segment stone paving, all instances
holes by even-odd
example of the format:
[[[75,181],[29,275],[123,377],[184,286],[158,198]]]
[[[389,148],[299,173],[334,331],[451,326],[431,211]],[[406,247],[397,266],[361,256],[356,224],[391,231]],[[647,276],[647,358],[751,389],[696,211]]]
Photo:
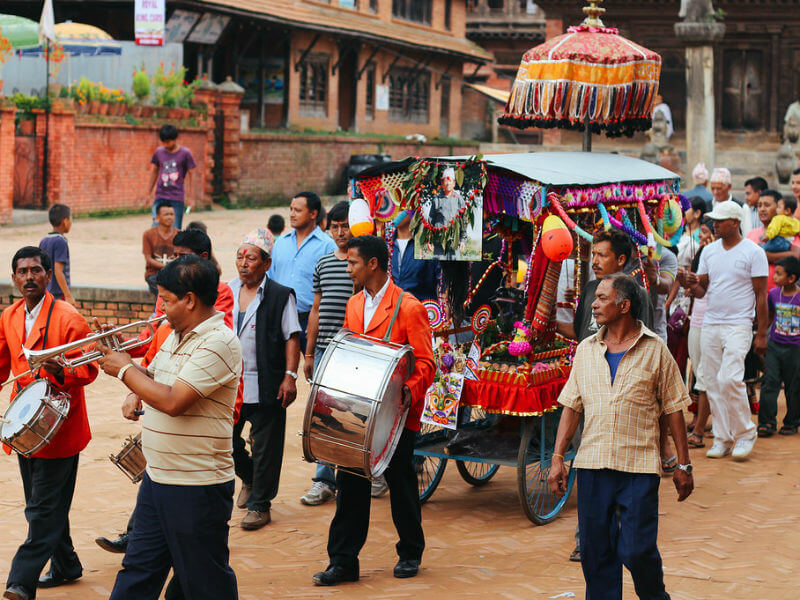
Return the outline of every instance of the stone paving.
[[[544,599],[570,593],[583,598],[584,590],[580,566],[567,561],[576,519],[574,495],[556,521],[538,528],[525,518],[517,499],[515,470],[503,467],[489,485],[475,489],[463,482],[451,462],[440,485],[422,511],[427,545],[420,577],[404,581],[393,579],[395,534],[386,497],[373,501],[371,532],[361,558],[362,581],[333,588],[313,588],[309,577],[326,565],[325,545],[333,504],[307,508],[298,501],[310,484],[313,466],[303,462],[299,436],[308,386],[301,382],[298,402],[290,409],[281,489],[272,509],[273,523],[258,532],[247,532],[236,526],[245,512],[234,508],[230,540],[231,556],[242,600],[270,598],[473,598]],[[679,504],[670,479],[663,479],[660,495],[660,542],[668,590],[674,600],[797,600],[800,596],[796,575],[800,561],[795,551],[800,530],[800,437],[776,437],[758,441],[749,462],[706,459],[702,450],[692,450],[697,490],[686,502]],[[124,438],[139,427],[122,419],[119,410],[125,387],[115,379],[102,375],[86,391],[94,438],[82,457],[71,518],[73,539],[85,569],[83,578],[73,585],[38,592],[38,599],[108,598],[121,557],[102,551],[92,542],[97,535],[114,535],[124,527],[138,490],[107,458],[121,449]],[[140,284],[141,261],[137,240],[147,220],[142,216],[111,220],[77,221],[70,239],[74,260],[75,283]],[[0,578],[7,573],[12,556],[26,534],[22,491],[15,457],[0,455]],[[270,211],[230,211],[200,215],[209,226],[222,267],[232,276],[230,256],[240,235],[256,222],[263,223]],[[10,258],[12,251],[25,243],[35,243],[47,228],[28,226],[2,230],[0,257]],[[630,578],[625,574],[625,598],[635,598]],[[5,408],[9,390],[0,391],[0,407]]]

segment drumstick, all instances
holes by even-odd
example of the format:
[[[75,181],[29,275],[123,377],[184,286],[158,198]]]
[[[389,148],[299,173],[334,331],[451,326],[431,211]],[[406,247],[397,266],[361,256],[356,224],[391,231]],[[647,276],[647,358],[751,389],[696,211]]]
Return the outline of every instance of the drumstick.
[[[6,424],[10,424],[11,422],[10,420],[2,417],[0,417],[0,423]]]
[[[4,387],[8,384],[14,382],[19,379],[33,372],[33,369],[30,369],[26,371],[9,379],[1,385],[0,386],[0,387]]]

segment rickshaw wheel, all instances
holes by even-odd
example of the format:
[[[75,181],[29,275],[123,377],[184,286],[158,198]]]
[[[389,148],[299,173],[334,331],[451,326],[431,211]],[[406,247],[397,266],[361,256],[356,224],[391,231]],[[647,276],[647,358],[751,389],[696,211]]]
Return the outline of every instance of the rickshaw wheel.
[[[413,459],[416,472],[417,471],[419,496],[422,504],[430,498],[442,479],[448,459],[432,456],[415,455]],[[419,434],[422,436],[440,431],[442,428],[422,422]]]
[[[540,417],[527,417],[519,449],[517,470],[518,482],[518,493],[523,510],[528,518],[537,525],[543,525],[553,521],[563,508],[569,498],[575,481],[576,473],[572,467],[575,452],[571,447],[565,455],[564,463],[568,471],[568,481],[567,490],[563,497],[559,498],[550,492],[547,479],[549,475],[553,450],[560,411],[548,413]]]
[[[471,485],[478,487],[484,486],[492,479],[499,469],[499,465],[486,463],[477,461],[465,461],[457,460],[456,465],[459,473],[463,480]],[[477,407],[465,407],[460,416],[460,420],[461,424],[473,423],[475,426],[485,421],[491,422],[492,418],[483,408]]]
[[[456,460],[457,470],[464,481],[476,487],[480,487],[486,485],[492,479],[499,469],[499,465],[473,461],[466,461]]]

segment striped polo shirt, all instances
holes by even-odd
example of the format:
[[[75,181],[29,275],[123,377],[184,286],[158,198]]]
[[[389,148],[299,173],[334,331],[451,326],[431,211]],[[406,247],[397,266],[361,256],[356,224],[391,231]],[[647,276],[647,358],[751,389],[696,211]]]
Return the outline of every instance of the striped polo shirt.
[[[322,294],[319,309],[319,330],[315,350],[324,351],[332,338],[341,328],[344,321],[347,301],[353,294],[353,283],[346,271],[348,261],[338,259],[333,252],[320,258],[316,265],[313,277],[313,294]]]
[[[154,482],[172,485],[210,485],[228,482],[234,479],[234,464],[232,456],[232,440],[234,408],[242,366],[242,356],[239,340],[235,333],[224,324],[223,314],[217,311],[213,316],[199,324],[180,339],[174,331],[169,335],[148,367],[148,371],[156,382],[171,386],[179,380],[195,390],[201,397],[182,416],[172,417],[147,404],[142,425],[142,445],[147,464],[147,473]]]

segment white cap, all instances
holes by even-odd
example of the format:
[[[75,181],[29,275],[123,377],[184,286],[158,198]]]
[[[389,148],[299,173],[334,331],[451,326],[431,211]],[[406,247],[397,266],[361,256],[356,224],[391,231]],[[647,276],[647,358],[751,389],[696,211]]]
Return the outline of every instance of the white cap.
[[[706,214],[705,216],[713,220],[719,220],[734,219],[740,221],[742,220],[742,209],[736,202],[728,200],[716,204],[716,205],[711,212]]]
[[[710,182],[719,182],[725,185],[732,185],[732,177],[730,171],[726,168],[715,168],[711,175]]]
[[[707,182],[709,177],[709,173],[703,162],[699,162],[694,168],[692,172],[692,177],[695,184],[703,185]]]
[[[452,167],[448,167],[443,170],[442,175],[442,179],[446,179],[448,178],[452,180],[453,181],[455,181],[455,172],[453,168]]]

